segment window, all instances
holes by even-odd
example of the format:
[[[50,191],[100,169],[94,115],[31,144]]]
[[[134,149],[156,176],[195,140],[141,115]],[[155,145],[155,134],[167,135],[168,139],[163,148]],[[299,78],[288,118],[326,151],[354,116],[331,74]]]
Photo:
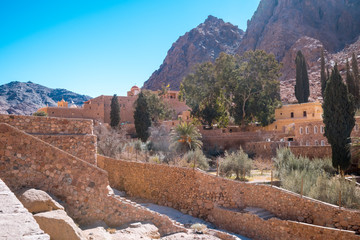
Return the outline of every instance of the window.
[[[277,125],[275,125],[275,129],[277,129]]]
[[[282,113],[279,114],[282,115]]]
[[[307,135],[308,133],[309,135],[309,129],[308,125],[305,129]]]
[[[303,117],[307,117],[307,112],[305,111],[303,111]]]
[[[303,127],[300,127],[299,132],[302,136],[303,133]]]
[[[320,132],[323,133],[324,133],[324,126],[321,126],[320,128]]]
[[[323,140],[321,140],[321,146],[325,146],[325,141]]]
[[[295,113],[291,112],[291,118],[294,118],[294,114]]]
[[[306,142],[306,146],[310,146],[310,143],[308,139]]]
[[[319,144],[318,140],[315,140],[315,146],[318,146]]]
[[[318,132],[318,127],[316,126],[314,126],[314,134],[317,134]]]

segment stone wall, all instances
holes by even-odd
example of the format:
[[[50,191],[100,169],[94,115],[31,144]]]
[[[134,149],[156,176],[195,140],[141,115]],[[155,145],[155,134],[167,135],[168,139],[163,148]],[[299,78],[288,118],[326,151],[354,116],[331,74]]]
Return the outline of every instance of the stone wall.
[[[293,154],[297,156],[305,156],[311,158],[318,158],[331,157],[332,155],[332,153],[331,146],[290,146],[290,148]]]
[[[267,185],[243,183],[210,175],[204,172],[190,169],[145,163],[131,162],[98,156],[98,166],[108,172],[111,186],[117,189],[126,191],[131,196],[135,196],[149,199],[161,205],[172,207],[194,216],[204,218],[210,221],[216,221],[212,215],[215,206],[236,209],[242,209],[248,206],[262,208],[274,214],[280,219],[306,222],[321,226],[334,227],[350,230],[358,230],[360,227],[360,212],[346,209],[340,209],[336,206],[328,204],[293,193],[280,188]]]
[[[184,229],[167,217],[151,211],[127,200],[110,194],[108,187],[109,183],[107,173],[103,170],[49,144],[33,136],[27,134],[7,124],[0,123],[0,178],[14,191],[24,187],[28,187],[40,189],[53,194],[58,198],[66,203],[65,207],[69,215],[76,221],[81,224],[89,224],[99,221],[103,221],[113,227],[136,221],[149,221],[156,225],[160,230],[161,235],[182,231],[184,231]]]
[[[96,165],[96,137],[93,133],[93,126],[91,120],[75,119],[63,119],[47,117],[22,116],[12,115],[0,115],[0,123],[2,122],[7,123],[40,139],[90,163]]]
[[[264,220],[255,215],[247,213],[238,212],[218,207],[215,207],[212,212],[212,217],[214,218],[214,222],[218,227],[226,229],[233,232],[238,232],[254,239],[303,239],[324,240],[322,239],[331,240],[343,240],[360,239],[360,237],[354,234],[354,232],[331,228],[321,227],[303,223],[272,218],[268,220]]]
[[[77,119],[64,119],[48,117],[25,116],[13,115],[4,115],[0,114],[0,123],[6,123],[17,128],[18,129],[27,133],[34,134],[93,134],[93,126],[91,120]]]
[[[34,135],[38,138],[50,144],[75,156],[92,164],[96,165],[96,146],[97,140],[95,135]]]
[[[244,150],[250,155],[254,155],[255,158],[260,158],[271,159],[271,158],[276,156],[276,152],[278,148],[287,146],[285,142],[247,142],[244,147]]]

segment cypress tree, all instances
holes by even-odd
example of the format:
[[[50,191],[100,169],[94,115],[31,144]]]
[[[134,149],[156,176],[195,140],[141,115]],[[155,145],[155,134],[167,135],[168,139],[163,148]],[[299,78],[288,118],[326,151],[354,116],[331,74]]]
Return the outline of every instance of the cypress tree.
[[[347,89],[346,85],[343,83],[342,78],[337,68],[336,64],[327,83],[324,95],[323,110],[324,110],[323,119],[325,126],[325,134],[332,149],[332,163],[334,168],[340,169],[342,174],[350,165],[351,159],[350,150],[348,146],[351,142],[350,135],[355,123],[355,110],[353,100]]]
[[[135,103],[134,119],[135,127],[138,138],[140,138],[142,142],[146,142],[149,136],[148,129],[151,126],[151,122],[150,115],[147,102],[143,92],[140,92],[140,94],[138,94],[138,98]]]
[[[296,65],[296,80],[295,91],[295,95],[299,103],[304,103],[308,102],[308,99],[310,95],[309,86],[309,82],[305,57],[303,55],[301,51],[299,50],[296,57],[295,61]]]
[[[360,103],[360,91],[359,93],[360,87],[360,79],[358,65],[357,59],[354,52],[353,54],[352,52],[352,67],[353,77],[355,85],[356,97],[354,94],[356,106],[359,107]]]
[[[115,93],[114,96],[112,98],[110,108],[110,126],[114,128],[118,126],[120,122],[120,107],[117,96]]]
[[[348,89],[349,93],[353,95],[355,101],[355,103],[358,96],[358,94],[356,90],[355,84],[353,76],[350,71],[350,66],[348,61],[347,59],[346,66],[346,82]]]
[[[321,70],[320,74],[321,78],[321,92],[324,99],[324,93],[326,86],[327,77],[325,71],[325,62],[324,53],[324,49],[322,49],[321,52]]]

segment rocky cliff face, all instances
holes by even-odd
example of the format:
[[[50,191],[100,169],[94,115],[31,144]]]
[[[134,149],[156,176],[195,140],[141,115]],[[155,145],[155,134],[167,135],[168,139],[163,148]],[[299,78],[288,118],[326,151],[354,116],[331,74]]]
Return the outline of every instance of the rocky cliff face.
[[[293,55],[293,49],[306,50],[306,46],[310,45],[316,41],[315,45],[323,47],[329,52],[332,53],[342,50],[346,45],[355,42],[360,33],[360,1],[356,0],[262,0],[259,5],[257,10],[252,18],[248,23],[248,27],[237,53],[241,53],[247,50],[262,49],[275,55],[278,60],[284,63],[281,80],[289,80],[294,78],[295,74],[294,70],[295,66]],[[313,61],[315,56],[319,55],[320,49],[316,46],[316,52],[305,54],[305,57],[309,58],[308,63]],[[309,49],[314,47],[312,45]]]
[[[9,114],[26,115],[30,115],[38,109],[47,105],[50,106],[57,106],[57,102],[63,99],[69,102],[69,104],[82,105],[84,101],[91,99],[91,97],[74,93],[65,89],[53,89],[45,87],[41,85],[30,82],[23,83],[21,82],[12,82],[0,86],[0,114]]]
[[[209,16],[204,22],[181,37],[174,43],[168,52],[163,64],[151,76],[144,84],[144,88],[154,90],[160,89],[162,85],[170,84],[170,88],[173,90],[178,90],[183,77],[187,75],[192,69],[195,64],[215,60],[221,52],[225,52],[229,54],[234,54],[238,48],[244,33],[238,27],[212,16]]]

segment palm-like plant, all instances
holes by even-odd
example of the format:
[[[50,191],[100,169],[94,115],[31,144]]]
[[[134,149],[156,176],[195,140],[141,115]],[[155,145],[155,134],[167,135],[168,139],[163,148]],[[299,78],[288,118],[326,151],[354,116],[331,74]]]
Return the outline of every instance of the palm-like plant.
[[[170,134],[171,142],[170,149],[172,149],[178,152],[182,152],[183,153],[192,150],[200,149],[202,146],[202,142],[201,140],[202,136],[200,132],[198,131],[197,127],[190,123],[184,122],[182,122],[174,128],[172,129]]]

